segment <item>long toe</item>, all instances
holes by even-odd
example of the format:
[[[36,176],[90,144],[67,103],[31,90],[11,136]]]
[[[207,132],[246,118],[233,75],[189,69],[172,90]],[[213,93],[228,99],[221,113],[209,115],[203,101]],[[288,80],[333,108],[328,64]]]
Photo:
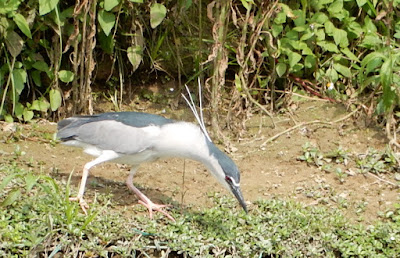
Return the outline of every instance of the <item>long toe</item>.
[[[165,207],[169,207],[171,205],[166,205],[156,204],[150,201],[151,202],[145,202],[141,200],[139,200],[139,203],[146,207],[149,211],[149,217],[152,218],[153,212],[153,211],[157,211],[165,215],[166,217],[175,222],[175,220],[168,212],[164,210]]]
[[[71,201],[78,201],[80,206],[82,210],[85,214],[86,216],[87,214],[87,210],[89,207],[89,206],[83,198],[83,197],[78,196],[76,197],[72,197],[68,199]]]

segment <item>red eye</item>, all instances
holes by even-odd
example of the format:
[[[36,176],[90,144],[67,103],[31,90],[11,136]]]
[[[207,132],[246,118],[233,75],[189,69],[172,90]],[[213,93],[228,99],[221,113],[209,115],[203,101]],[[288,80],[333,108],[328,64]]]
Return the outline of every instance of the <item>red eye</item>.
[[[226,181],[232,182],[232,181],[231,177],[227,176],[225,178]]]

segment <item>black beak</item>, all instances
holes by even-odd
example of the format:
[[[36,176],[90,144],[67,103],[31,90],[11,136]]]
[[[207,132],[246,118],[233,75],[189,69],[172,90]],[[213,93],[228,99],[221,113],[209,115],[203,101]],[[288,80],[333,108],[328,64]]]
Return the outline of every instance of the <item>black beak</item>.
[[[248,213],[247,206],[244,199],[241,191],[240,186],[237,186],[233,184],[228,181],[230,188],[232,192],[236,198],[239,202],[241,206],[244,210],[247,214]]]

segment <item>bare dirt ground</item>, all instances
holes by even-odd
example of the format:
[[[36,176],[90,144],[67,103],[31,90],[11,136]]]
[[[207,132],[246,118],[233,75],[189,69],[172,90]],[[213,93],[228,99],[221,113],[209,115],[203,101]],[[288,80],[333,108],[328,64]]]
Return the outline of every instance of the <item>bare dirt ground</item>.
[[[391,174],[378,175],[382,180],[370,175],[356,174],[345,178],[344,182],[339,182],[337,174],[324,172],[297,159],[302,153],[302,146],[307,142],[313,143],[323,151],[331,151],[341,147],[353,153],[366,153],[369,148],[384,150],[386,146],[386,138],[382,129],[367,127],[351,118],[330,125],[319,123],[303,126],[282,135],[274,141],[262,146],[267,139],[299,123],[316,120],[333,121],[348,115],[343,106],[319,101],[309,101],[300,104],[291,117],[287,114],[274,116],[277,127],[272,129],[269,117],[255,116],[248,121],[247,137],[233,143],[235,151],[229,154],[237,163],[241,171],[241,182],[243,193],[251,208],[251,203],[257,200],[276,198],[297,200],[308,205],[321,205],[341,209],[351,219],[371,223],[379,218],[378,214],[392,208],[394,203],[400,201],[400,189],[383,181],[384,180],[398,184]],[[77,192],[83,165],[92,159],[79,149],[64,146],[60,144],[52,145],[49,139],[51,135],[56,132],[56,124],[43,121],[35,124],[24,125],[18,141],[13,140],[12,126],[1,123],[0,142],[0,162],[9,162],[15,160],[28,169],[48,174],[57,179],[67,181],[69,175],[73,170],[72,185],[73,194]],[[228,194],[205,169],[201,164],[193,161],[175,158],[142,165],[135,176],[134,183],[155,202],[171,203],[175,206],[185,205],[196,209],[213,205],[210,193],[220,192]],[[138,211],[131,207],[137,204],[137,199],[124,184],[129,168],[123,165],[108,163],[92,168],[85,195],[87,202],[93,199],[96,192],[111,193],[114,207],[124,209],[130,215]],[[26,154],[17,158],[15,154],[16,145]],[[349,167],[345,169],[357,170]]]

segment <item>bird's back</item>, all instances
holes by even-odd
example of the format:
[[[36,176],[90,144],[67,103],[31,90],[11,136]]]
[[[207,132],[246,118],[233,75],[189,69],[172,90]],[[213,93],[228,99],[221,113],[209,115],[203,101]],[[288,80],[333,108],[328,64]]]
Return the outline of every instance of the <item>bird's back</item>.
[[[173,120],[162,117],[157,115],[139,112],[110,112],[96,115],[88,116],[76,116],[68,118],[58,122],[58,130],[57,137],[62,141],[66,141],[70,140],[75,137],[80,128],[84,125],[90,123],[100,123],[106,121],[114,121],[119,122],[125,125],[137,128],[141,128],[152,125],[162,126],[162,125],[175,122]]]

